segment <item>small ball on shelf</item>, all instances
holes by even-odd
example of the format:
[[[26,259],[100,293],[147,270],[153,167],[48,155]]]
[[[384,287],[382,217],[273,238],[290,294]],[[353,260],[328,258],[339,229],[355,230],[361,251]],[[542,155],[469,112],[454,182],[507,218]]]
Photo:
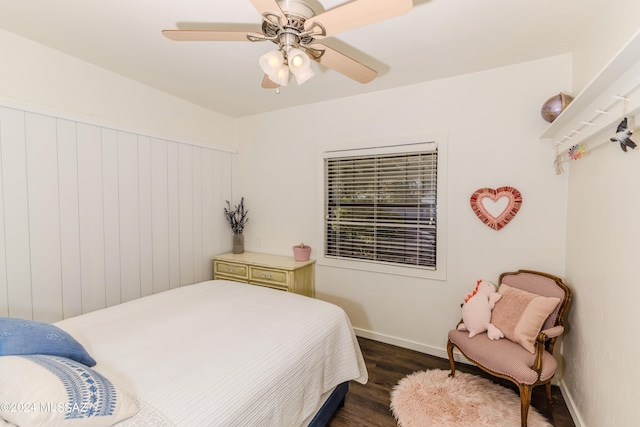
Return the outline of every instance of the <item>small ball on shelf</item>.
[[[572,102],[574,98],[566,93],[561,93],[548,99],[543,105],[541,111],[542,118],[547,122],[552,123],[568,105]]]

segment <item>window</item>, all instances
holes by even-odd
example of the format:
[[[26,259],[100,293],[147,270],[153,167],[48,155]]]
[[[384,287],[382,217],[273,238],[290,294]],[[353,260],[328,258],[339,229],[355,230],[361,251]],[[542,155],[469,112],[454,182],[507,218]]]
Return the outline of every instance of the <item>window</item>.
[[[439,240],[444,235],[438,232],[439,223],[438,160],[439,154],[436,142],[383,148],[327,152],[323,155],[324,185],[323,212],[324,216],[322,236],[325,259],[364,263],[369,263],[367,267],[360,265],[362,269],[371,270],[370,263],[435,271],[442,265]]]

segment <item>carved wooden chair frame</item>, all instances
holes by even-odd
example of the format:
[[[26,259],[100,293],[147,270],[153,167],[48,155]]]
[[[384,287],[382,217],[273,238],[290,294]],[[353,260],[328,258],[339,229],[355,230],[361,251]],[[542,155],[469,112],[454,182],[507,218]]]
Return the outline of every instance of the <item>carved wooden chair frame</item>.
[[[540,378],[543,366],[543,355],[545,350],[552,354],[558,337],[564,332],[564,316],[567,312],[572,302],[572,291],[564,282],[561,278],[550,274],[528,270],[519,270],[515,272],[502,273],[499,278],[499,283],[503,283],[503,278],[507,276],[525,274],[531,274],[548,278],[553,280],[558,287],[563,291],[564,296],[558,305],[559,309],[555,310],[548,319],[555,315],[555,320],[553,320],[551,327],[543,327],[543,330],[538,333],[535,344],[535,357],[533,365],[529,368],[537,372],[538,380],[532,384],[524,384],[509,376],[493,371],[468,357],[459,347],[458,349],[467,359],[486,372],[494,376],[508,380],[516,384],[519,390],[521,405],[521,426],[526,427],[531,397],[531,393],[534,387],[544,384],[545,386],[546,396],[550,406],[553,406],[551,391],[551,382],[553,375],[543,382]],[[457,347],[449,338],[447,345],[447,351],[449,359],[451,371],[450,376],[455,376],[455,362],[452,348]]]

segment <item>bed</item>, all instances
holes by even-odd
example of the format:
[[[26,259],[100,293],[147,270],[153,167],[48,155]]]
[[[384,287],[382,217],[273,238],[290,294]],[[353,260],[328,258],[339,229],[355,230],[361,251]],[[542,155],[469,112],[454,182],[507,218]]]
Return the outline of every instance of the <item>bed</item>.
[[[114,412],[124,411],[122,417],[110,419],[119,427],[140,426],[320,426],[325,424],[343,400],[351,380],[366,384],[367,372],[359,346],[348,318],[342,309],[330,303],[294,294],[226,280],[213,280],[170,290],[58,322],[54,325],[74,338],[97,363],[91,369],[109,381],[123,397]],[[43,410],[41,401],[30,408],[38,412]],[[53,400],[39,397],[50,405]],[[0,412],[8,420],[7,412]]]

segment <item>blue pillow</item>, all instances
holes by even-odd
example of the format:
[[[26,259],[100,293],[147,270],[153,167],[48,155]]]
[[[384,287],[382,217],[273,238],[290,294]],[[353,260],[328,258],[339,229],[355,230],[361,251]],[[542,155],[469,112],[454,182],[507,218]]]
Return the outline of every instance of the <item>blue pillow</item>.
[[[82,345],[66,332],[56,326],[46,323],[36,321],[4,317],[0,317],[0,356],[11,355],[19,355],[42,354],[65,357],[76,361],[90,367],[94,366],[96,362],[88,353]]]

